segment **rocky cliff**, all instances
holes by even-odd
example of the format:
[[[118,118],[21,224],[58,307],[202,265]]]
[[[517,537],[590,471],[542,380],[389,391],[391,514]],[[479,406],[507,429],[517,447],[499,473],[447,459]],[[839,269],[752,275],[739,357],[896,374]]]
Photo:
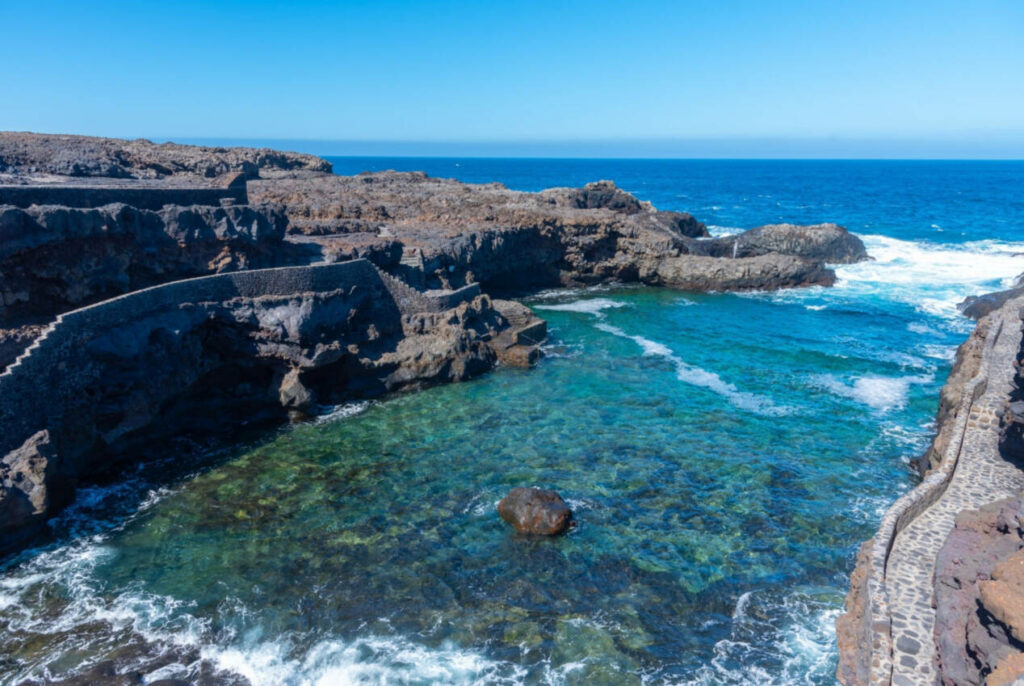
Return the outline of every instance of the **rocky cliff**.
[[[184,434],[229,439],[239,426],[278,421],[315,411],[317,407],[430,384],[463,380],[491,369],[497,363],[527,366],[536,360],[537,344],[545,338],[544,324],[518,303],[495,302],[472,287],[445,298],[410,297],[363,259],[339,264],[239,272],[165,284],[62,315],[10,370],[0,376],[0,510],[0,554],[36,537],[46,519],[70,501],[78,481],[114,468],[132,454],[151,453],[165,440]]]
[[[165,205],[157,209],[141,209],[122,202],[94,208],[46,204],[24,207],[4,206],[0,196],[0,342],[24,339],[23,326],[44,323],[63,311],[169,280],[233,270],[341,261],[363,257],[420,289],[455,288],[479,282],[486,292],[521,292],[543,287],[622,281],[700,290],[744,290],[832,284],[835,275],[824,265],[866,258],[861,242],[839,226],[765,226],[728,239],[708,239],[705,226],[687,213],[659,211],[606,181],[536,193],[513,192],[498,184],[471,185],[418,173],[387,172],[340,177],[318,171],[322,166],[308,160],[233,149],[226,150],[74,138],[65,154],[98,164],[90,171],[142,176],[154,173],[148,150],[159,147],[163,168],[174,172],[163,181],[194,184],[197,173],[253,164],[260,179],[248,182],[248,205],[202,206]],[[31,170],[60,168],[47,161],[58,154],[63,137],[0,134],[0,154],[13,174],[32,180]],[[0,368],[11,361],[9,346],[0,345]],[[107,195],[123,185],[138,193],[128,180],[103,187]],[[115,172],[105,166],[108,156],[120,165]]]

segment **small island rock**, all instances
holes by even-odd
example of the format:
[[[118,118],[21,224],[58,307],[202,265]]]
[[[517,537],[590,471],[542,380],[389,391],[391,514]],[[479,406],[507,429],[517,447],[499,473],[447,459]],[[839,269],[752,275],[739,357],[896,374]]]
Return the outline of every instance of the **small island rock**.
[[[569,528],[572,518],[571,510],[561,497],[553,490],[519,487],[511,490],[499,503],[498,510],[501,517],[515,528],[518,533],[549,535],[559,535]]]

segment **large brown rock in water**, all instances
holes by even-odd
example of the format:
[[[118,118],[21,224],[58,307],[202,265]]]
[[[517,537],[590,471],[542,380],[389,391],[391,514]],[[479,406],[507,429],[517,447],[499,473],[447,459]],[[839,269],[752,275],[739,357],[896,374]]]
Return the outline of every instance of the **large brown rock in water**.
[[[515,528],[518,533],[549,535],[561,534],[569,528],[572,518],[572,513],[566,502],[554,491],[545,489],[520,487],[512,489],[498,505],[498,510],[501,517]]]

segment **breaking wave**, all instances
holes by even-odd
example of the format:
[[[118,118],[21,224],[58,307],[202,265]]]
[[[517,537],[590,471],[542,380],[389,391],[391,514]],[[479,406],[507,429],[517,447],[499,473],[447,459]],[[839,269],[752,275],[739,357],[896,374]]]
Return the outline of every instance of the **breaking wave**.
[[[845,381],[833,375],[822,375],[815,378],[818,384],[831,392],[866,405],[879,413],[903,408],[906,404],[911,384],[923,384],[933,381],[933,375],[923,375],[903,377],[888,377],[877,375],[868,375],[856,377],[849,381]]]

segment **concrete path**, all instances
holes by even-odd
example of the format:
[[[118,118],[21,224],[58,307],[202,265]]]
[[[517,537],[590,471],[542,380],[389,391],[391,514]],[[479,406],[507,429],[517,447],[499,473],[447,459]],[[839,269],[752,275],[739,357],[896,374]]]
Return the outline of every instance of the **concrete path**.
[[[954,473],[944,494],[897,535],[886,566],[886,579],[893,645],[892,685],[899,686],[934,685],[938,678],[935,660],[933,590],[936,555],[953,527],[955,516],[962,510],[976,508],[999,499],[1018,494],[1024,487],[1024,472],[1002,459],[999,452],[999,420],[1008,397],[1013,388],[1014,362],[1021,340],[1021,324],[1015,309],[1003,315],[1003,324],[992,349],[986,390],[973,402]]]

